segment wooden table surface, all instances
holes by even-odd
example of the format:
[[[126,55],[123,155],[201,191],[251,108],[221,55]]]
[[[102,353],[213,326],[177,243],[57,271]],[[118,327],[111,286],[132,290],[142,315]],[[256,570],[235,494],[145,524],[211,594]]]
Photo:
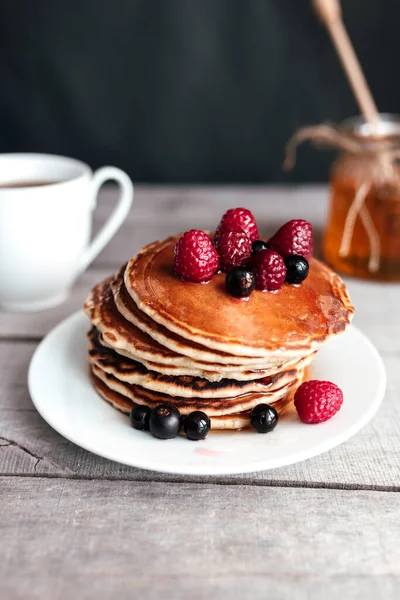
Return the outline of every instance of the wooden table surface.
[[[53,431],[34,410],[27,388],[27,367],[38,342],[59,321],[80,307],[89,289],[149,241],[193,227],[212,229],[225,209],[243,205],[254,211],[264,234],[272,233],[281,223],[292,218],[309,218],[319,239],[327,210],[327,189],[322,187],[191,188],[179,187],[137,187],[133,210],[118,234],[77,283],[65,305],[37,314],[0,314],[0,596],[1,600],[138,598],[289,599],[398,599],[400,594],[400,287],[353,280],[347,281],[356,310],[355,324],[369,336],[383,357],[388,375],[387,393],[379,413],[367,427],[347,443],[321,456],[292,466],[254,474],[204,478],[160,474],[116,464],[82,450]],[[115,193],[111,187],[103,192],[95,218],[97,228],[106,218]]]

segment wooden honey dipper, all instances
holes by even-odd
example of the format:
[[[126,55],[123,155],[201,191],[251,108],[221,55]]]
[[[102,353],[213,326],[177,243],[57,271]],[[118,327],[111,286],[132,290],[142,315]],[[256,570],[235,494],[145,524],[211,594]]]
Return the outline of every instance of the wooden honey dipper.
[[[331,37],[357,102],[366,122],[370,125],[373,132],[377,133],[377,128],[380,120],[379,113],[364,75],[350,39],[342,19],[342,13],[339,0],[312,0],[313,7],[320,19],[327,29]]]

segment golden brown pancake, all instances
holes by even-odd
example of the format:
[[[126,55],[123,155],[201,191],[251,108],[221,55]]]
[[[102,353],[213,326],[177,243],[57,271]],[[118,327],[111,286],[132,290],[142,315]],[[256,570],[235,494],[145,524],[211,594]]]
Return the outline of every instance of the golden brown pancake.
[[[110,286],[111,277],[96,285],[92,290],[85,303],[84,308],[86,313],[94,326],[101,332],[105,342],[110,344],[115,348],[128,349],[138,356],[143,357],[150,361],[155,359],[177,365],[185,358],[159,344],[142,331],[126,320],[120,313],[115,305],[113,296]]]
[[[188,398],[179,396],[172,396],[146,389],[137,385],[131,385],[116,379],[113,375],[102,370],[92,363],[91,368],[94,375],[98,378],[109,388],[123,395],[134,403],[150,406],[152,408],[164,403],[172,404],[179,410],[181,414],[186,415],[194,411],[203,411],[209,416],[226,415],[251,410],[258,404],[263,403],[272,404],[288,395],[291,391],[297,387],[304,377],[304,371],[298,371],[295,378],[289,383],[270,392],[252,392],[228,398],[216,398],[212,399],[197,397]]]
[[[155,321],[137,307],[127,291],[124,282],[124,277],[125,267],[119,271],[111,282],[111,288],[113,292],[116,306],[119,311],[128,321],[147,334],[152,337],[155,341],[181,355],[185,355],[196,361],[202,361],[215,365],[219,364],[224,365],[245,365],[256,368],[270,368],[274,366],[280,365],[285,358],[283,355],[263,357],[236,356],[215,349],[211,350],[204,346],[187,338],[178,335]]]
[[[249,359],[252,369],[240,369],[241,359],[220,353],[205,352],[209,361],[213,357],[217,359],[232,359],[233,364],[221,364],[217,362],[203,362],[178,353],[186,347],[190,353],[199,356],[198,345],[192,345],[165,330],[167,336],[175,337],[178,342],[172,342],[173,346],[178,348],[178,352],[167,348],[156,341],[150,336],[121,315],[116,305],[110,287],[110,283],[114,278],[109,278],[95,286],[90,293],[85,303],[85,311],[91,322],[101,333],[101,341],[121,354],[141,362],[150,369],[160,370],[154,366],[160,364],[172,367],[176,375],[187,375],[202,376],[213,381],[221,379],[225,374],[232,373],[232,377],[240,379],[253,379],[265,376],[270,366],[266,360],[260,364],[253,359]],[[147,329],[151,331],[155,328],[165,329],[150,320],[148,316],[143,314],[143,318],[148,323]],[[114,285],[118,289],[123,283],[123,276],[124,268],[122,268]],[[137,312],[136,305],[128,296],[130,303]],[[131,319],[131,314],[127,308],[127,316]],[[283,362],[281,358],[278,362],[278,367]],[[166,373],[172,369],[165,368]]]
[[[344,331],[350,321],[354,310],[342,279],[328,267],[311,257],[309,274],[303,283],[297,286],[286,284],[275,293],[254,291],[247,300],[233,298],[225,290],[223,274],[218,274],[208,283],[200,284],[181,281],[173,272],[173,251],[179,236],[174,236],[163,241],[151,244],[129,261],[124,277],[126,289],[138,308],[152,320],[184,339],[210,349],[228,353],[235,356],[256,357],[284,356],[286,360],[292,355],[307,354],[316,349],[332,335]]]
[[[108,349],[114,350],[122,356],[131,360],[140,362],[148,369],[165,375],[202,377],[210,381],[219,381],[225,377],[227,377],[241,381],[245,381],[263,378],[279,372],[283,368],[283,364],[269,369],[257,369],[253,368],[249,369],[243,368],[241,371],[239,365],[223,365],[228,368],[222,369],[220,365],[214,365],[215,371],[177,366],[170,364],[164,364],[147,361],[119,348],[114,349],[111,344],[105,342],[101,334],[99,334],[99,342]],[[284,364],[284,368],[288,368],[297,362],[296,358]],[[210,362],[210,368],[214,367]]]
[[[100,396],[102,397],[115,408],[128,415],[137,404],[131,401],[121,394],[109,388],[98,378],[92,374],[92,379],[94,387]],[[250,425],[250,411],[244,411],[240,413],[233,413],[230,415],[213,416],[211,420],[211,430],[221,430],[225,429],[232,430],[239,430]],[[292,401],[292,394],[286,397],[278,400],[274,403],[274,407],[277,411],[280,417]]]
[[[222,379],[217,382],[211,382],[203,378],[190,376],[174,376],[161,374],[155,371],[149,370],[140,363],[120,356],[112,350],[106,348],[99,343],[97,331],[93,328],[88,334],[89,348],[89,362],[124,383],[137,385],[160,393],[174,396],[210,398],[210,399],[234,397],[252,392],[269,393],[291,383],[297,376],[297,372],[302,371],[311,362],[312,356],[304,358],[288,369],[282,370],[278,373],[261,379],[249,381],[238,381],[234,379]]]

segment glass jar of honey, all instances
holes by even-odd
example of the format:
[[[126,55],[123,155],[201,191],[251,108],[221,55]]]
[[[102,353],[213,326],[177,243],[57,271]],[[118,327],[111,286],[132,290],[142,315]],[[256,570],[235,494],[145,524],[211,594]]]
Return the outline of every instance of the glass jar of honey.
[[[338,130],[346,141],[342,146],[346,146],[332,166],[330,181],[331,196],[329,214],[323,241],[323,250],[326,261],[335,269],[344,274],[359,277],[383,280],[400,280],[400,164],[400,116],[382,114],[377,130],[372,131],[370,126],[360,118],[345,121]]]

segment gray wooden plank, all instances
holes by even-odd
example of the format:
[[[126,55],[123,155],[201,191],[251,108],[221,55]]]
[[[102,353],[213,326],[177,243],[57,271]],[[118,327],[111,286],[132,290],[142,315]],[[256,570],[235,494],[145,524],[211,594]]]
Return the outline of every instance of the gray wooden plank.
[[[261,226],[266,227],[271,222],[275,223],[293,218],[300,218],[304,208],[317,226],[324,222],[327,210],[328,186],[319,184],[306,184],[302,185],[256,185],[252,186],[228,185],[217,186],[197,185],[164,185],[160,186],[148,185],[135,186],[135,196],[132,208],[125,222],[130,225],[136,222],[148,222],[158,215],[163,219],[178,223],[186,223],[190,220],[196,221],[219,218],[220,214],[233,207],[244,206],[255,211],[255,216],[261,219]],[[103,223],[111,210],[117,196],[117,187],[109,184],[100,191],[98,206],[95,212],[95,219]]]
[[[400,298],[400,283],[369,282],[355,279],[345,278],[355,310],[354,324],[362,330],[370,339],[382,355],[396,355],[400,358],[400,318],[399,314]]]
[[[78,280],[66,302],[54,308],[36,313],[5,313],[0,311],[0,340],[5,338],[24,339],[35,339],[39,340],[45,336],[48,332],[62,320],[74,312],[82,309],[83,303],[90,289],[98,282],[112,274],[112,268],[101,270],[89,270]]]
[[[398,494],[366,491],[307,490],[240,486],[232,490],[231,486],[153,483],[78,481],[2,478],[0,482],[0,596],[12,600],[25,598],[47,600],[126,598],[139,597],[143,599],[170,598],[257,598],[313,600],[345,598],[369,600],[398,598],[400,593],[399,498]]]
[[[0,379],[2,383],[0,390],[0,474],[15,475],[40,475],[91,478],[178,481],[198,481],[203,479],[192,477],[157,474],[120,465],[95,456],[68,442],[50,428],[34,410],[26,385],[26,372],[35,344],[1,342],[0,347]],[[255,483],[261,485],[290,485],[392,489],[400,489],[400,406],[399,401],[400,375],[397,356],[388,356],[385,360],[389,378],[389,386],[382,408],[372,422],[352,440],[322,456],[292,466],[255,474],[227,477],[216,479],[235,483]]]

